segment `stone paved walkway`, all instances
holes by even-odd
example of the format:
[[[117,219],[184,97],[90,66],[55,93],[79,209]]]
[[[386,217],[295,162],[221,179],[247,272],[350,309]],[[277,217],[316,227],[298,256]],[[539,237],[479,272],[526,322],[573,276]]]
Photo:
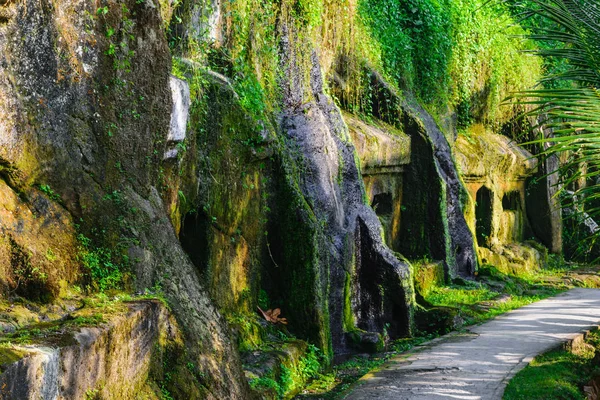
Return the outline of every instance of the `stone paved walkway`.
[[[353,390],[343,398],[351,400],[373,399],[416,400],[463,399],[467,400],[486,399],[501,399],[508,381],[534,357],[576,336],[580,332],[600,324],[600,289],[574,289],[560,295],[517,309],[472,329],[467,333],[449,336],[434,341],[406,356],[399,356],[389,361],[378,371],[367,375],[357,382]]]

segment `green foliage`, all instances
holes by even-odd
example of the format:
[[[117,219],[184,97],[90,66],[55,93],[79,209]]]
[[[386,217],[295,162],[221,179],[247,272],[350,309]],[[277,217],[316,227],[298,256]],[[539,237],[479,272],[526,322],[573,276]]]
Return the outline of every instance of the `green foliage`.
[[[539,75],[540,63],[536,58],[527,56],[520,51],[532,48],[532,43],[523,41],[514,36],[525,33],[514,21],[505,6],[483,6],[483,2],[478,0],[362,0],[359,4],[359,13],[375,40],[381,43],[383,66],[388,75],[394,78],[397,84],[416,93],[420,99],[442,112],[448,105],[457,111],[460,125],[465,126],[474,121],[490,123],[500,118],[507,120],[511,115],[504,115],[498,111],[498,105],[511,91],[532,86]]]
[[[433,334],[423,334],[423,335],[411,338],[398,339],[391,344],[391,348],[392,348],[394,352],[402,353],[410,350],[414,347],[420,345],[437,337],[437,335]]]
[[[259,291],[258,300],[258,306],[264,310],[268,310],[270,307],[270,302],[269,297],[266,291],[262,289]]]
[[[97,313],[90,316],[79,316],[70,321],[69,321],[72,325],[81,326],[95,326],[100,325],[100,324],[105,322],[103,315],[101,313]]]
[[[85,400],[95,400],[99,398],[100,394],[100,393],[99,389],[87,389],[85,393]]]
[[[450,28],[447,12],[440,1],[422,0],[394,1],[363,0],[359,4],[359,11],[365,23],[370,29],[374,37],[382,43],[384,67],[396,80],[400,85],[415,89],[423,100],[430,102],[445,95],[443,91],[447,85],[448,78],[447,69],[452,42],[449,34]]]
[[[300,360],[298,369],[301,376],[305,381],[311,378],[316,376],[322,368],[322,364],[326,361],[324,356],[320,349],[315,346],[311,344],[308,344],[308,350],[305,356]]]
[[[80,245],[77,257],[89,274],[91,279],[90,283],[92,287],[102,291],[122,288],[124,283],[125,272],[127,268],[124,262],[128,260],[121,255],[113,253],[109,248],[94,246],[91,239],[82,234],[78,234],[78,238]],[[120,263],[114,260],[120,258]]]
[[[282,364],[280,367],[280,375],[278,383],[278,389],[277,391],[280,398],[284,398],[286,393],[292,390],[295,383],[292,374],[292,370],[286,366]]]
[[[266,98],[260,83],[254,74],[248,74],[240,73],[235,78],[235,82],[234,87],[240,98],[240,104],[246,112],[257,120],[260,120],[265,117],[266,105]]]
[[[357,356],[333,367],[333,370],[326,373],[314,375],[314,379],[306,387],[303,392],[307,394],[306,396],[301,395],[296,398],[306,398],[335,399],[339,398],[339,394],[346,390],[355,381],[370,371],[379,367],[391,357],[391,353],[387,353],[385,356],[379,355],[368,357]]]
[[[557,24],[537,13],[531,13],[529,10],[537,8],[535,1],[527,0],[506,0],[505,2],[514,17],[525,30],[529,32],[539,32],[543,30],[557,29],[561,29]],[[554,76],[568,71],[570,67],[568,61],[564,59],[552,57],[542,57],[543,70],[547,76]],[[538,48],[547,50],[560,48],[564,47],[564,44],[558,43],[542,36],[537,36],[533,38]],[[572,85],[567,81],[556,80],[543,80],[542,83],[544,88],[564,88]]]
[[[160,387],[161,391],[160,396],[161,400],[174,400],[174,399],[170,392],[166,387],[162,386]]]
[[[548,276],[561,275],[566,271],[562,268],[555,270],[546,270],[526,275],[516,276],[504,274],[491,265],[482,265],[479,270],[479,278],[477,282],[466,281],[451,285],[433,288],[424,298],[430,304],[436,306],[450,307],[455,309],[466,325],[482,322],[506,312],[556,294],[565,289],[565,285],[560,283],[552,284],[547,284]]]
[[[323,0],[295,0],[293,8],[295,18],[301,23],[311,28],[321,25],[322,21],[322,16],[324,9]]]
[[[279,89],[276,79],[279,63],[279,53],[275,29],[276,21],[277,4],[270,1],[258,0],[227,0],[224,5],[231,23],[228,35],[231,39],[228,44],[209,65],[216,70],[233,79],[233,85],[240,98],[240,102],[246,111],[257,120],[266,121],[265,111],[270,107],[274,107]],[[305,4],[311,1],[299,1],[299,12],[303,12]]]
[[[229,324],[237,334],[237,340],[238,350],[241,352],[259,349],[263,343],[263,336],[265,336],[264,330],[258,320],[258,316],[255,314],[231,313],[226,315],[226,319]]]
[[[308,380],[318,376],[324,365],[326,358],[320,349],[313,345],[309,344],[305,344],[298,340],[289,337],[282,332],[280,339],[276,342],[264,343],[262,350],[269,353],[272,356],[276,356],[279,361],[276,367],[271,370],[266,370],[262,376],[252,379],[250,382],[251,387],[256,391],[263,394],[267,393],[274,394],[280,399],[289,398],[291,394],[295,393],[305,385]],[[297,349],[301,349],[306,345],[306,350],[300,359],[294,356],[284,357],[283,354],[293,354],[296,352],[288,353],[287,346]]]
[[[61,201],[60,195],[55,192],[49,185],[41,184],[40,186],[39,184],[39,189],[45,194],[52,200],[57,202]]]
[[[256,391],[274,390],[278,395],[281,391],[281,388],[278,382],[273,379],[273,378],[265,376],[251,380],[250,383],[251,388]]]
[[[438,287],[433,289],[427,296],[427,300],[433,304],[447,306],[454,306],[458,304],[467,305],[472,305],[484,301],[488,301],[493,299],[498,296],[498,292],[491,292],[488,288],[475,286],[469,287],[452,286],[448,287]]]

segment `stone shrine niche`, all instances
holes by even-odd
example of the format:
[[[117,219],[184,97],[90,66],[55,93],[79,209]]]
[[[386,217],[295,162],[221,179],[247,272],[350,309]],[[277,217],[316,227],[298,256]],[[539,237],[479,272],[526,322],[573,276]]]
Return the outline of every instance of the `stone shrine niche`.
[[[367,199],[379,218],[383,226],[385,242],[393,251],[399,252],[400,231],[402,210],[403,178],[404,168],[410,161],[411,138],[393,126],[380,121],[372,121],[368,124],[349,114],[344,114],[344,119],[347,124],[360,161]]]
[[[476,192],[475,215],[476,232],[477,244],[481,247],[489,247],[489,241],[491,236],[492,228],[493,210],[492,203],[493,193],[485,186],[483,186]]]
[[[480,125],[475,125],[464,135],[459,135],[455,143],[455,159],[469,195],[468,203],[465,209],[465,217],[472,231],[476,234],[480,263],[492,265],[503,272],[517,272],[539,268],[545,261],[545,250],[540,251],[541,246],[526,240],[532,238],[533,234],[526,213],[526,180],[537,172],[538,161],[531,154],[506,137],[488,132]]]

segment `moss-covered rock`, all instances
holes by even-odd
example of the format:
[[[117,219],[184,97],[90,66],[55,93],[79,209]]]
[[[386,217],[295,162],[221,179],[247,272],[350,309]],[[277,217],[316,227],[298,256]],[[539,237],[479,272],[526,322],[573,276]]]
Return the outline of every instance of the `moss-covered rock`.
[[[40,350],[33,369],[62,362],[64,352],[98,367],[106,382],[92,379],[84,367],[72,377],[82,384],[67,386],[77,396],[105,397],[123,388],[154,396],[159,390],[176,398],[246,398],[250,396],[237,351],[256,351],[272,340],[255,316],[257,304],[281,309],[293,334],[323,350],[325,364],[336,354],[363,349],[380,350],[386,340],[412,334],[414,297],[411,265],[389,247],[411,257],[441,260],[446,277],[471,276],[476,267],[472,236],[462,215],[466,201],[447,140],[432,116],[415,102],[404,100],[380,72],[382,61],[366,66],[380,54],[353,6],[346,2],[300,1],[197,1],[139,0],[89,2],[56,0],[51,4],[34,0],[0,3],[0,67],[0,274],[0,293],[59,304],[67,286],[77,284],[88,290],[120,288],[161,291],[165,296],[182,331],[182,337],[157,339],[150,373],[145,372],[148,361],[129,358],[118,366],[125,332],[146,352],[148,344],[131,322],[153,331],[135,316],[112,325],[85,328],[90,347],[75,351],[71,334],[58,350]],[[283,349],[266,351],[278,364],[252,382],[274,396],[290,397],[314,370],[314,348],[302,341],[280,343]],[[16,306],[13,311],[2,310],[3,329],[12,330],[46,318],[61,319],[62,312],[33,313]],[[505,213],[499,238],[521,237],[516,214]],[[151,374],[151,383],[132,378],[125,382],[116,374],[143,363],[140,376]],[[349,110],[373,114],[368,123],[338,110],[334,96]],[[62,324],[54,322],[34,328],[46,333]],[[95,319],[82,310],[75,318]],[[422,278],[423,286],[440,276]],[[5,355],[9,361],[21,354],[17,352]]]
[[[287,339],[283,341],[267,343],[265,349],[245,353],[243,357],[246,375],[254,392],[264,399],[291,399],[304,387],[309,379],[316,376],[322,368],[323,356],[317,348],[300,340]]]
[[[413,263],[414,271],[415,291],[425,298],[431,289],[432,288],[438,286],[444,286],[445,280],[443,265],[439,262],[429,262],[425,260]]]
[[[176,324],[160,301],[147,300],[110,305],[111,309],[97,318],[85,317],[86,309],[79,310],[77,315],[52,325],[29,327],[18,332],[21,339],[28,337],[26,344],[12,344],[18,339],[12,338],[2,344],[2,373],[0,377],[2,384],[2,397],[7,399],[62,398],[85,398],[91,394],[97,398],[136,399],[138,393],[145,385],[148,378],[155,346],[163,346],[168,342],[182,342]],[[93,307],[89,312],[98,312],[99,308]]]
[[[507,243],[509,244],[500,245],[491,248],[479,247],[479,254],[483,263],[492,265],[498,269],[501,273],[516,275],[526,275],[542,268],[547,264],[547,250],[539,245],[534,247],[525,243]]]
[[[415,313],[415,324],[419,332],[429,334],[444,335],[456,329],[461,327],[459,322],[462,320],[458,316],[459,312],[458,308],[448,307],[436,307],[429,306],[425,307],[418,307]]]
[[[60,295],[67,285],[78,281],[82,273],[81,266],[74,251],[78,245],[71,215],[55,201],[52,195],[59,196],[46,186],[47,195],[38,188],[29,188],[16,191],[0,179],[0,224],[3,234],[0,238],[0,281],[4,296],[14,292],[33,300],[48,302]]]
[[[8,205],[17,203],[18,216],[33,234],[15,240],[16,265],[24,265],[27,276],[57,267],[57,285],[49,280],[55,276],[47,272],[53,298],[59,293],[60,281],[73,282],[79,272],[76,258],[81,248],[75,237],[76,230],[85,237],[89,247],[88,255],[102,255],[102,267],[131,268],[139,290],[161,286],[183,330],[190,358],[208,378],[204,383],[216,397],[244,397],[248,390],[234,346],[229,340],[224,321],[211,302],[190,260],[182,249],[171,221],[173,198],[179,195],[178,181],[170,178],[180,172],[176,162],[163,159],[167,146],[172,105],[170,85],[171,55],[164,33],[158,3],[150,1],[136,1],[96,3],[59,1],[50,5],[33,0],[11,4],[12,18],[1,22],[0,51],[7,56],[0,65],[0,94],[1,132],[0,160],[3,181],[12,189],[3,191]],[[0,249],[2,260],[9,256],[10,237],[3,234]],[[39,223],[26,216],[27,212],[43,206],[53,219],[41,211]],[[33,277],[27,285],[43,295],[41,276]],[[13,276],[7,272],[1,279],[14,287]],[[91,271],[82,269],[89,280]]]
[[[446,279],[452,279],[459,276],[472,277],[478,264],[473,241],[473,237],[464,215],[466,191],[454,160],[454,152],[439,125],[427,111],[413,102],[404,103],[402,121],[406,132],[411,135],[412,151],[412,159],[405,175],[405,186],[412,189],[405,191],[404,202],[406,206],[402,228],[401,251],[405,256],[415,259],[426,257],[443,261]]]
[[[383,351],[385,347],[385,339],[382,335],[375,332],[368,332],[358,329],[354,329],[346,333],[350,342],[355,349],[362,352],[375,353]]]

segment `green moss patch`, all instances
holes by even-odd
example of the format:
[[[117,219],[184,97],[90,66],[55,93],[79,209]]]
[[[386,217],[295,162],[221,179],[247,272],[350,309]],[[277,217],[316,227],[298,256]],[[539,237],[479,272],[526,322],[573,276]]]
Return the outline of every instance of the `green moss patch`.
[[[12,344],[23,345],[36,344],[58,346],[67,346],[75,343],[74,334],[84,327],[94,327],[109,323],[111,319],[117,316],[126,314],[129,309],[127,302],[137,299],[123,293],[110,298],[103,293],[88,297],[78,298],[79,309],[69,313],[51,315],[45,312],[46,308],[38,309],[39,313],[32,313],[37,318],[29,320],[33,322],[22,326],[15,330],[0,337],[0,345],[8,345]],[[27,303],[28,309],[35,309],[36,305]],[[37,322],[49,317],[53,315],[53,319],[42,322]],[[0,304],[0,308],[5,307]]]
[[[331,371],[320,374],[311,381],[297,397],[299,399],[323,399],[327,400],[339,398],[340,394],[350,387],[351,384],[370,371],[377,368],[389,359],[391,352],[385,355],[379,354],[380,355],[367,356],[363,355],[355,356],[333,367]]]
[[[25,357],[28,353],[26,350],[12,347],[4,346],[0,345],[0,373],[4,372],[7,366],[16,362]]]
[[[452,285],[432,286],[423,298],[426,308],[444,307],[454,309],[454,325],[448,328],[451,329],[482,322],[506,312],[556,294],[568,287],[561,281],[555,281],[551,278],[563,273],[563,269],[553,270],[549,269],[519,277],[502,273],[492,266],[485,265],[480,268],[477,280],[471,281],[456,280]]]
[[[415,270],[414,279],[415,290],[422,295],[427,295],[433,287],[442,286],[445,281],[444,272],[442,263],[438,262],[428,262],[428,260],[413,263],[414,269]]]

